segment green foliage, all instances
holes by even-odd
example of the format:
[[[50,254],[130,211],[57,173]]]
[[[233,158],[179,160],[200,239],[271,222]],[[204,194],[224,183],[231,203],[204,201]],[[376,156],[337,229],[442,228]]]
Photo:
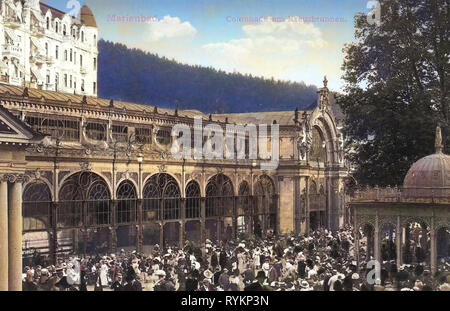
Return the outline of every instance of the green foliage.
[[[381,0],[381,25],[369,25],[366,16],[361,14],[355,17],[355,42],[345,46],[344,51],[346,55],[343,66],[345,84],[345,95],[337,96],[337,101],[346,116],[346,124],[344,130],[347,140],[348,159],[355,169],[354,177],[363,185],[395,186],[403,184],[403,180],[410,166],[418,159],[434,152],[434,137],[437,124],[441,124],[445,141],[446,153],[450,152],[449,63],[449,2],[445,0]]]

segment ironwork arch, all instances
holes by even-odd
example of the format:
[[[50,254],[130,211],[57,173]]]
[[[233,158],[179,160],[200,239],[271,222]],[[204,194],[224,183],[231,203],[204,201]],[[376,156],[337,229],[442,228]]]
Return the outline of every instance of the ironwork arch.
[[[198,218],[200,217],[201,193],[200,186],[196,181],[192,180],[187,184],[185,191],[186,195],[186,218],[190,219],[191,218]]]
[[[117,224],[125,224],[135,222],[137,219],[137,213],[136,215],[137,207],[137,192],[135,187],[133,183],[129,180],[125,180],[119,184],[117,191],[117,195],[116,196],[118,201],[116,213],[117,217]]]
[[[89,200],[109,200],[111,196],[108,186],[106,182],[102,177],[95,173],[91,172],[80,172],[72,175],[67,178],[60,189],[59,194],[59,200],[62,201]]]
[[[250,194],[251,196],[250,187],[247,181],[243,181],[239,186],[239,193],[238,191],[239,200],[238,211],[238,215],[250,215],[251,213],[251,201]]]
[[[78,227],[83,225],[95,227],[100,226],[108,226],[111,222],[111,205],[110,207],[111,194],[107,183],[102,177],[95,173],[86,171],[76,173],[68,177],[64,182],[59,192],[59,197],[60,203],[58,209],[58,226],[67,227]]]
[[[23,194],[23,201],[22,210],[24,221],[24,231],[47,229],[50,225],[51,211],[51,206],[52,198],[50,189],[45,182],[37,180],[26,185]]]
[[[207,184],[206,189],[206,217],[223,216],[233,216],[233,203],[234,191],[233,185],[231,179],[227,176],[223,174],[217,174],[210,178]]]
[[[149,178],[146,183],[143,190],[144,205],[143,207],[145,215],[144,216],[144,221],[157,220],[165,220],[180,219],[180,203],[181,191],[175,178],[168,174],[164,173],[160,173]]]

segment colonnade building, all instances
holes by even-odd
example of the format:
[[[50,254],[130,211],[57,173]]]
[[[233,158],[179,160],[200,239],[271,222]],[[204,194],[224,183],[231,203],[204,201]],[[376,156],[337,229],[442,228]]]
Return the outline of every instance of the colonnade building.
[[[0,231],[2,250],[8,234],[21,243],[24,254],[36,250],[53,258],[68,253],[90,254],[113,251],[119,248],[131,248],[146,252],[156,243],[164,247],[184,244],[186,240],[202,245],[206,239],[217,241],[235,238],[240,234],[254,234],[260,236],[271,234],[304,234],[321,226],[337,231],[346,219],[344,182],[347,172],[344,166],[342,150],[342,139],[333,110],[333,96],[329,91],[326,85],[318,92],[317,104],[309,110],[303,111],[216,115],[205,115],[198,111],[164,109],[142,105],[0,84],[0,155],[0,173],[2,177],[0,203],[4,225]],[[244,160],[177,158],[169,151],[178,138],[172,135],[173,125],[184,124],[194,128],[195,118],[201,118],[204,125],[214,124],[224,128],[229,124],[276,124],[279,129],[279,165],[273,169],[262,169],[262,159],[249,159],[248,151]],[[270,148],[276,145],[268,138]]]

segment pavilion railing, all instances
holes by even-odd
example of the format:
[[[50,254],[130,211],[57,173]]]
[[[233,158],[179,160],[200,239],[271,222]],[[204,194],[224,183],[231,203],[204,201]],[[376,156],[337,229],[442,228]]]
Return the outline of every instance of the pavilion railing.
[[[429,203],[450,203],[450,187],[446,188],[404,188],[390,187],[382,188],[374,187],[372,188],[368,188],[357,190],[354,195],[351,201],[354,202],[406,202]]]

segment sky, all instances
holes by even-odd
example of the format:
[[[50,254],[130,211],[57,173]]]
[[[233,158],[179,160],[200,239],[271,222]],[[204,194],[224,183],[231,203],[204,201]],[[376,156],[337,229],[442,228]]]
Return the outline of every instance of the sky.
[[[344,44],[354,42],[354,14],[361,12],[368,13],[367,0],[176,0],[46,0],[47,4],[66,12],[76,11],[78,4],[86,4],[92,9],[99,27],[100,37],[106,40],[123,43],[129,47],[137,48],[188,64],[209,66],[229,72],[239,72],[276,79],[303,82],[321,87],[326,74],[331,90],[340,91],[343,85],[341,68],[344,57],[343,50]]]

